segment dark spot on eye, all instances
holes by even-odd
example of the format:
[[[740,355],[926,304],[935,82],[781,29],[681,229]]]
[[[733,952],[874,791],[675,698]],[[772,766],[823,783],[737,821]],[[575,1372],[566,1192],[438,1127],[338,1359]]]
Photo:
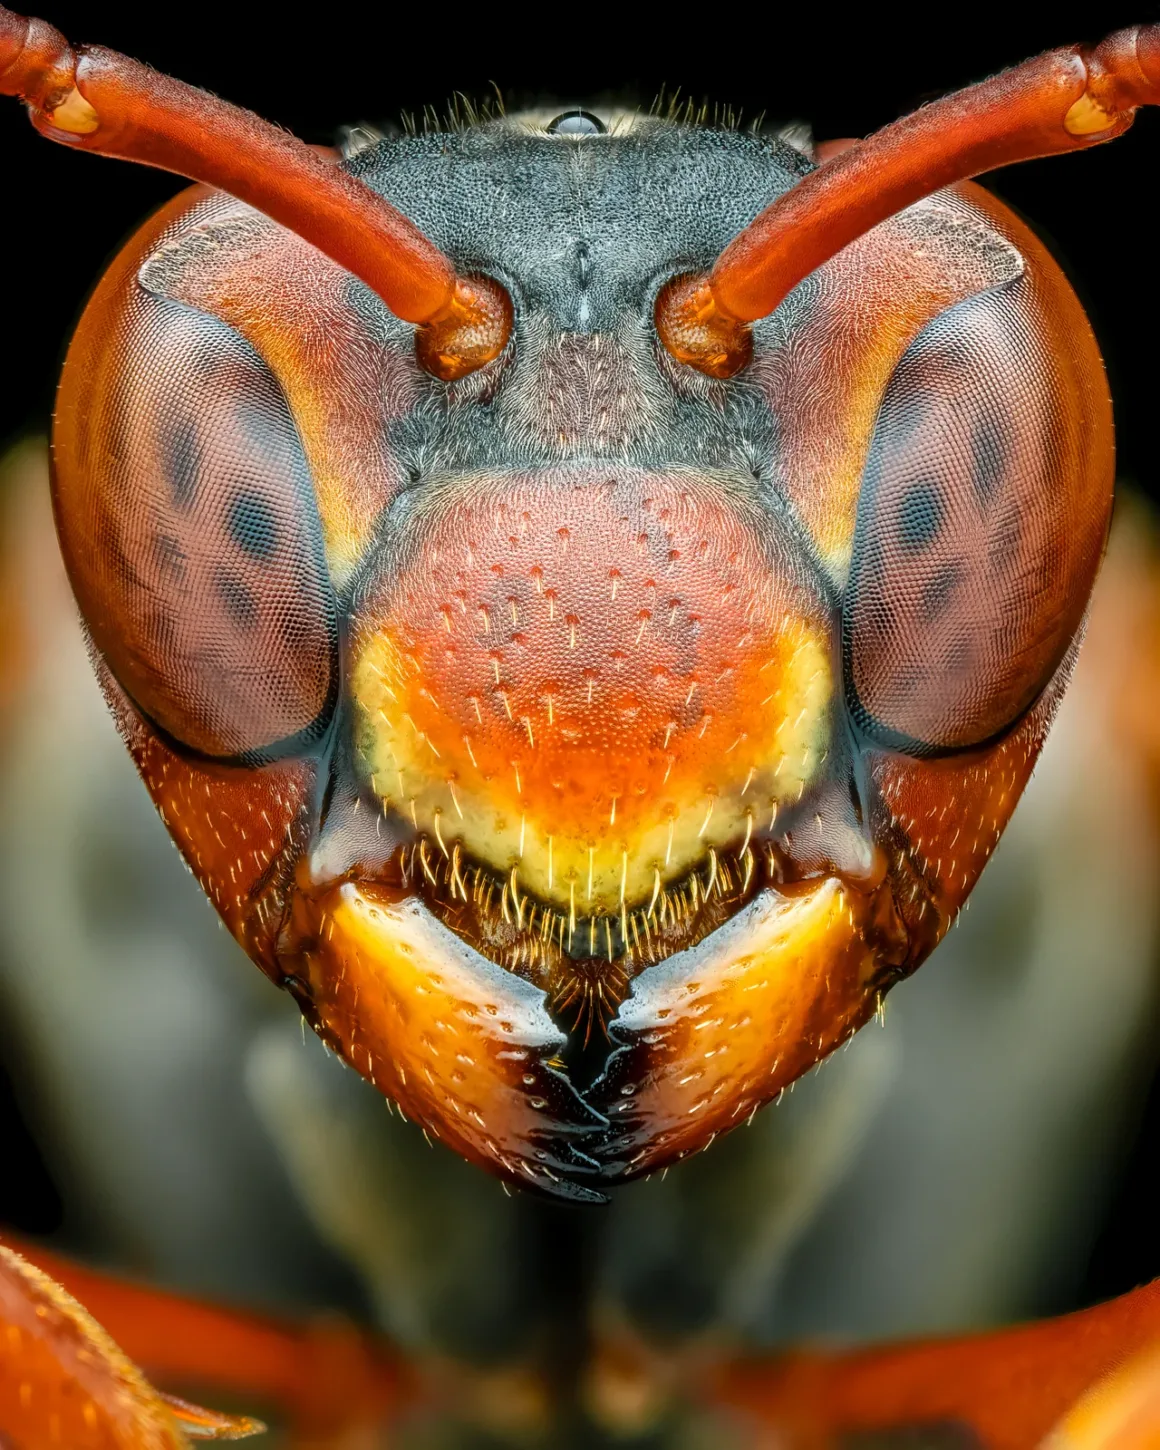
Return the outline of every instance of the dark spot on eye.
[[[316,637],[314,620],[306,620],[300,611],[293,608],[289,608],[276,614],[274,621],[284,648],[291,654],[297,654],[307,647],[311,638]]]
[[[256,560],[267,561],[275,554],[278,543],[277,523],[274,511],[267,500],[255,493],[238,493],[229,506],[228,528],[235,541],[245,553]]]
[[[888,472],[913,451],[914,445],[937,433],[939,428],[939,411],[932,397],[921,392],[915,393],[910,382],[901,382],[897,373],[892,380],[883,407],[875,437],[876,447],[882,451]]]
[[[1060,561],[1054,551],[1044,551],[1037,560],[1034,571],[1036,596],[1045,595],[1049,596],[1055,595],[1060,586]]]
[[[252,595],[245,583],[234,574],[224,570],[218,570],[215,577],[215,585],[227,613],[234,625],[240,630],[248,631],[253,629],[257,621],[257,608]]]
[[[161,426],[161,443],[165,471],[175,504],[188,509],[196,496],[202,461],[198,426],[186,419],[170,419]]]
[[[920,662],[907,661],[899,664],[891,677],[890,686],[891,692],[895,697],[904,701],[913,700],[925,686],[927,677],[925,666]]]
[[[159,569],[169,582],[181,583],[186,577],[187,556],[177,539],[165,534],[158,534],[155,538],[155,552]]]
[[[592,113],[579,109],[575,109],[556,116],[546,127],[548,134],[570,136],[588,136],[605,134],[607,129],[604,123]]]
[[[246,396],[238,396],[233,399],[233,414],[243,445],[234,456],[238,459],[249,458],[258,477],[288,477],[303,473],[308,477],[308,470],[297,431],[283,397],[262,397],[255,391]]]
[[[1000,488],[1006,475],[1008,458],[1008,445],[1001,429],[993,418],[984,417],[975,428],[972,439],[972,482],[981,508],[986,509]]]
[[[936,348],[931,354],[941,372],[952,379],[952,385],[957,387],[970,386],[978,371],[978,360],[973,341],[963,335],[954,318],[944,313],[935,323],[931,330],[932,336],[938,339]]]
[[[955,679],[961,679],[974,673],[976,654],[976,642],[968,631],[959,631],[948,643],[943,655],[942,666],[945,675]]]
[[[1022,539],[1022,528],[1017,514],[1012,511],[991,526],[987,541],[987,551],[990,573],[1006,581],[1015,563]]]
[[[107,551],[113,575],[122,590],[141,588],[148,590],[150,586],[143,579],[139,560],[126,551],[122,540],[115,534],[108,534],[103,540],[103,548]]]
[[[964,567],[960,561],[940,567],[922,590],[922,609],[924,622],[930,623],[937,619],[947,608],[955,591],[963,579]]]
[[[917,552],[927,547],[938,533],[942,525],[944,512],[941,491],[937,483],[931,480],[923,479],[909,485],[903,494],[898,507],[898,527],[901,546],[908,552]]]

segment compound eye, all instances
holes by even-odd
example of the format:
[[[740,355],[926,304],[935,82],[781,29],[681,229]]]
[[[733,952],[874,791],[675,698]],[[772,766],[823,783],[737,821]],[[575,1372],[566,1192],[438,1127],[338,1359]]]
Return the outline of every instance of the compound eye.
[[[325,727],[335,693],[337,623],[310,471],[293,419],[277,381],[246,341],[214,317],[151,299],[138,305],[137,324],[122,337],[122,353],[93,383],[80,418],[59,427],[55,496],[62,547],[78,602],[95,644],[121,685],[142,711],[178,741],[208,756],[262,758],[307,746]]]
[[[883,397],[863,475],[843,617],[844,666],[849,704],[857,723],[875,741],[916,755],[934,754],[981,744],[1016,722],[1050,681],[1080,627],[1105,537],[1110,495],[1110,445],[1088,419],[1100,416],[1082,360],[1049,355],[1024,280],[953,307],[927,326],[903,356]]]

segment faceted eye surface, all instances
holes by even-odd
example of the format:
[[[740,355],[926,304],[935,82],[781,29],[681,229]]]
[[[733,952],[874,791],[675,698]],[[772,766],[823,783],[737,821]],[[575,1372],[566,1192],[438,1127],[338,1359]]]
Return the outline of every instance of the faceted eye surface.
[[[93,387],[90,406],[78,423],[75,455],[59,459],[55,487],[60,533],[73,586],[93,639],[121,684],[141,709],[175,739],[207,755],[223,757],[283,750],[305,744],[324,727],[335,685],[336,608],[327,572],[310,471],[296,427],[277,381],[247,342],[216,318],[151,298],[142,301],[123,356]]]
[[[878,741],[919,755],[977,745],[1002,731],[1023,713],[1051,679],[1081,624],[1107,528],[1107,470],[1065,392],[1086,387],[1087,378],[1068,375],[1068,360],[1047,354],[1022,282],[962,302],[928,324],[904,355],[888,385],[878,416],[862,481],[843,621],[844,670],[851,708],[861,729]]]

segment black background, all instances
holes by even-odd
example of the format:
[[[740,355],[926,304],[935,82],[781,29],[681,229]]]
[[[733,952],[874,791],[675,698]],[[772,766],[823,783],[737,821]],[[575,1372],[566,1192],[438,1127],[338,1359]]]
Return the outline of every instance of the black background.
[[[936,95],[978,79],[1052,45],[1098,39],[1111,29],[1150,17],[1129,6],[1043,7],[1039,15],[989,7],[953,8],[980,18],[950,24],[928,5],[919,24],[902,17],[848,21],[815,5],[732,11],[719,2],[700,20],[647,22],[627,8],[576,4],[539,6],[524,24],[486,4],[463,12],[443,5],[323,6],[313,21],[291,20],[282,7],[204,0],[195,6],[55,3],[48,17],[74,40],[99,41],[239,102],[315,142],[328,142],[342,122],[385,119],[443,104],[456,90],[481,98],[497,85],[510,103],[611,98],[648,105],[661,88],[732,105],[748,116],[809,120],[820,138],[864,134]],[[0,316],[6,354],[0,404],[0,439],[46,421],[63,346],[88,290],[128,232],[181,183],[143,168],[67,152],[38,138],[9,101],[2,134],[4,200],[0,204],[0,250],[5,294]],[[1145,113],[1130,134],[1105,148],[1011,168],[990,183],[1055,245],[1088,307],[1108,358],[1117,406],[1122,472],[1155,493],[1157,479],[1152,442],[1156,368],[1151,360],[1160,317],[1157,237],[1153,220],[1160,163],[1160,123]],[[430,36],[418,29],[424,16],[434,24]]]
[[[648,105],[662,87],[780,120],[808,120],[820,138],[865,134],[922,102],[1055,45],[1099,38],[1111,29],[1154,17],[1147,11],[1114,5],[1020,11],[1011,7],[924,7],[919,22],[881,7],[854,23],[821,6],[689,9],[648,20],[622,6],[542,5],[521,22],[508,11],[482,5],[466,12],[435,5],[322,6],[308,19],[291,19],[284,7],[204,0],[195,6],[58,3],[47,16],[71,37],[116,47],[259,112],[313,142],[329,142],[341,122],[388,120],[430,104],[441,109],[455,90],[479,98],[498,86],[508,103],[618,101]],[[176,179],[125,164],[70,153],[35,136],[12,101],[1,103],[2,196],[0,200],[1,336],[0,441],[48,426],[55,378],[71,326],[102,267],[146,213],[182,185]],[[1154,218],[1160,161],[1160,118],[1146,113],[1126,138],[1083,154],[1024,164],[987,181],[1052,244],[1087,305],[1108,361],[1117,413],[1121,476],[1160,497],[1156,456],[1160,275]],[[1085,1297],[1100,1297],[1160,1272],[1159,1216],[1151,1166],[1160,1137],[1160,1095],[1155,1094],[1089,1274]],[[41,1230],[51,1228],[59,1208],[28,1141],[9,1172],[0,1165],[0,1219]],[[0,1156],[18,1150],[17,1127],[0,1072]]]

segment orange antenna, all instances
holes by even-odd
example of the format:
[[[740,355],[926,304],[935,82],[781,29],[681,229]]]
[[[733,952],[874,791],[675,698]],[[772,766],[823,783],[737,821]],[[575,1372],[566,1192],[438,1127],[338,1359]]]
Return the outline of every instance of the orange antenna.
[[[397,317],[430,330],[418,349],[424,365],[444,377],[461,376],[501,352],[510,331],[511,308],[507,293],[488,278],[459,279],[450,260],[404,215],[360,181],[324,159],[309,146],[258,116],[105,48],[71,47],[63,35],[45,22],[20,16],[0,5],[0,93],[22,97],[40,134],[69,146],[154,166],[220,188],[259,210],[304,238],[371,287]]]
[[[715,376],[730,376],[749,359],[748,323],[769,315],[801,280],[875,225],[940,188],[1014,162],[1079,149],[1114,139],[1131,125],[1137,106],[1160,102],[1160,24],[1119,31],[1093,49],[1076,47],[1055,50],[921,108],[846,149],[776,200],[730,243],[707,275],[675,277],[659,295],[656,316],[661,338],[675,357]]]

